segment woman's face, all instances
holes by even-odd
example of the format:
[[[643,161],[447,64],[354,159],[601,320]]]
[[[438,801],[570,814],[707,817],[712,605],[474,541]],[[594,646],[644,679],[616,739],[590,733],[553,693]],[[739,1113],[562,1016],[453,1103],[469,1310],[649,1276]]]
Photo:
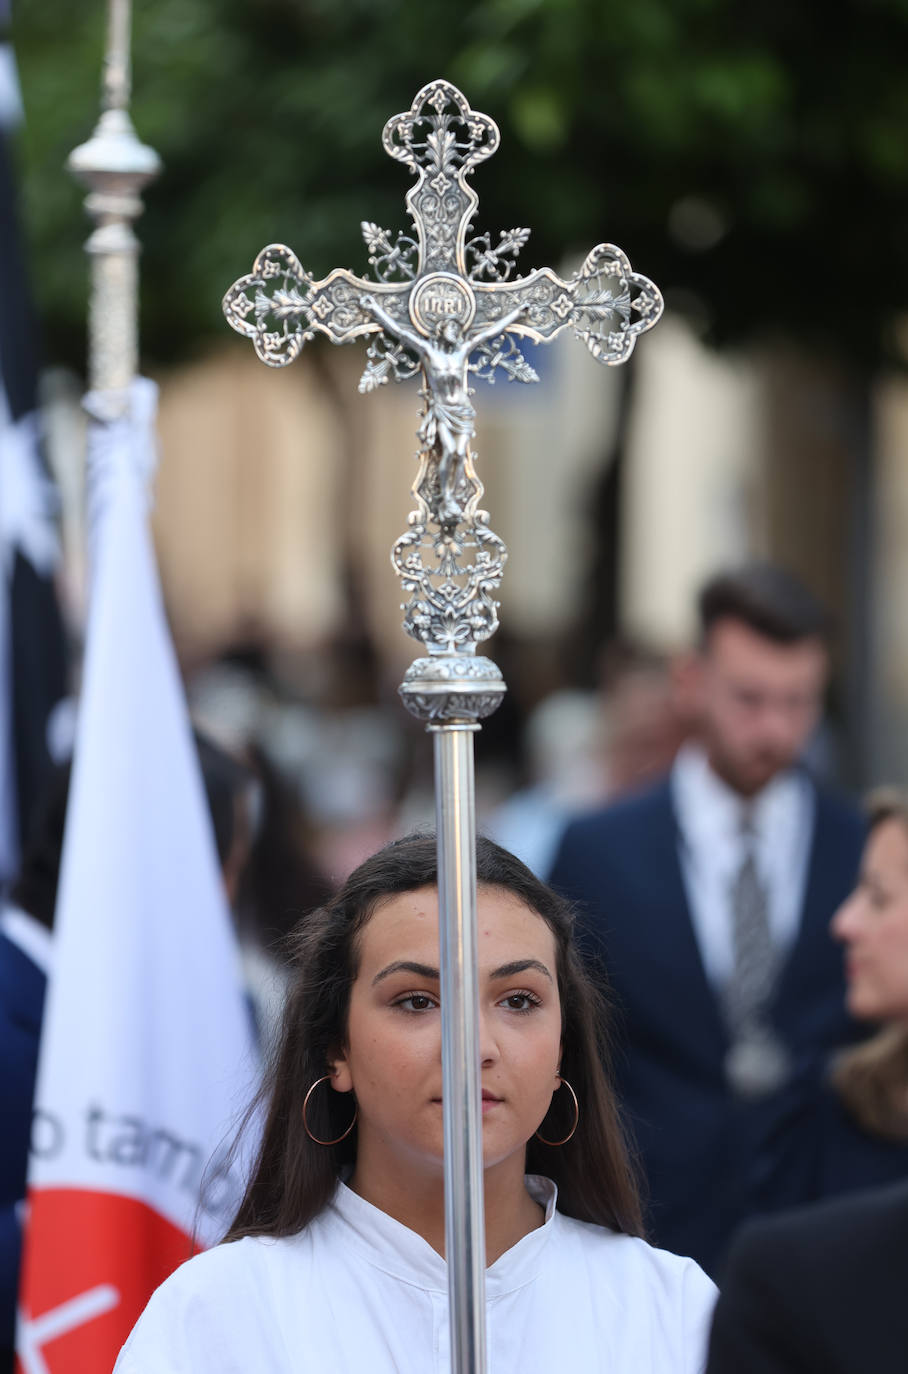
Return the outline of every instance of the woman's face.
[[[369,1163],[441,1172],[443,1157],[441,1026],[437,890],[429,887],[393,897],[378,908],[358,936],[359,967],[351,992],[346,1046],[333,1061],[335,1089],[354,1092],[358,1108],[357,1170]],[[540,916],[502,888],[478,888],[478,949],[484,1162],[487,1169],[520,1152],[544,1118],[557,1084],[561,1049],[561,1011],[557,982],[555,938]]]
[[[847,1004],[849,1011],[858,1018],[873,1020],[908,1020],[908,831],[900,820],[894,818],[881,822],[873,831],[866,844],[857,888],[835,914],[832,925],[833,934],[846,945]]]

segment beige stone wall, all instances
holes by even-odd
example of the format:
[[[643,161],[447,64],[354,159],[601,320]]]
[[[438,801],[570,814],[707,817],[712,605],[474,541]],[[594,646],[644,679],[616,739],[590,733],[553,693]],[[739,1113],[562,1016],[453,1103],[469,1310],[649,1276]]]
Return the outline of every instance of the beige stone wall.
[[[877,590],[874,624],[880,695],[873,765],[873,780],[908,783],[908,602],[908,380],[902,375],[886,377],[877,388],[875,411],[877,429],[875,525],[876,529],[875,581]]]
[[[626,631],[654,645],[672,647],[685,644],[693,632],[694,596],[702,580],[720,564],[738,562],[765,550],[764,497],[760,466],[765,443],[765,381],[752,359],[724,357],[704,348],[681,318],[667,316],[640,345],[636,359],[636,396],[630,423],[621,519],[621,618]]]
[[[161,458],[156,484],[153,525],[168,608],[178,646],[191,658],[247,637],[262,637],[279,645],[318,640],[332,630],[340,610],[333,514],[339,502],[339,438],[337,421],[310,368],[277,373],[257,364],[245,349],[227,346],[222,352],[161,380],[159,431]]]
[[[767,511],[767,553],[806,579],[817,594],[837,613],[841,626],[837,655],[842,662],[849,652],[848,613],[852,520],[852,489],[855,461],[852,405],[861,402],[854,392],[855,380],[837,368],[779,346],[763,360],[767,420],[765,452],[763,458]]]

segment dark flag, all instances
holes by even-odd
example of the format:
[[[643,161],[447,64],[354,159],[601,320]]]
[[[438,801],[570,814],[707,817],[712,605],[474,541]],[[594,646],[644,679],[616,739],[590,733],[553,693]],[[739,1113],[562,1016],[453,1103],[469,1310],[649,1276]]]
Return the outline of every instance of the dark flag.
[[[17,106],[14,63],[9,45],[0,42],[0,575],[0,881],[6,881],[14,874],[19,849],[50,763],[46,728],[51,711],[66,691],[65,639],[54,583],[58,557],[54,491],[41,455],[37,409],[38,354],[35,318],[29,293],[15,203],[13,171],[7,137]],[[4,0],[0,0],[0,35],[4,17]]]

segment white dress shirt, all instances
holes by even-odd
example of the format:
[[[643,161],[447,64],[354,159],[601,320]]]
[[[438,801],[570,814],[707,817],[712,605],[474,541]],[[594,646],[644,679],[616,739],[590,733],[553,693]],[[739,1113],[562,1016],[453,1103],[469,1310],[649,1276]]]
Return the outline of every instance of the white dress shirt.
[[[446,1262],[421,1237],[340,1184],[332,1204],[300,1233],[284,1239],[249,1238],[216,1247],[188,1261],[157,1290],[121,1352],[114,1374],[425,1374],[448,1374],[450,1357]],[[546,1223],[520,1240],[486,1271],[489,1374],[558,1374],[573,1367],[587,1374],[702,1374],[715,1288],[694,1262],[651,1247],[643,1241],[570,1219],[555,1210],[555,1187],[549,1180],[529,1177],[526,1186],[546,1207]]]
[[[692,922],[704,969],[711,984],[719,991],[731,976],[734,966],[733,929],[730,894],[748,847],[741,828],[747,815],[757,871],[767,893],[770,931],[780,958],[784,958],[797,938],[805,892],[813,828],[815,806],[813,788],[804,774],[794,769],[776,776],[747,803],[712,771],[703,748],[689,743],[679,752],[671,773],[672,796],[680,831],[681,866]]]

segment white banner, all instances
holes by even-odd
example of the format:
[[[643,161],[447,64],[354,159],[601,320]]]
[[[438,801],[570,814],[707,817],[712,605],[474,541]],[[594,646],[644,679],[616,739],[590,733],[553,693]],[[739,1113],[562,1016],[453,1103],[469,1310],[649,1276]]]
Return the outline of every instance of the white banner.
[[[147,489],[154,465],[155,386],[142,379],[133,384],[130,417],[114,423],[93,422],[89,456],[93,573],[82,692],[56,917],[54,973],[48,991],[34,1116],[19,1355],[24,1374],[107,1370],[154,1286],[189,1253],[192,1232],[208,1245],[223,1233],[242,1193],[239,1173],[224,1166],[224,1151],[258,1081],[253,1030],[180,678],[165,619],[147,521]]]

